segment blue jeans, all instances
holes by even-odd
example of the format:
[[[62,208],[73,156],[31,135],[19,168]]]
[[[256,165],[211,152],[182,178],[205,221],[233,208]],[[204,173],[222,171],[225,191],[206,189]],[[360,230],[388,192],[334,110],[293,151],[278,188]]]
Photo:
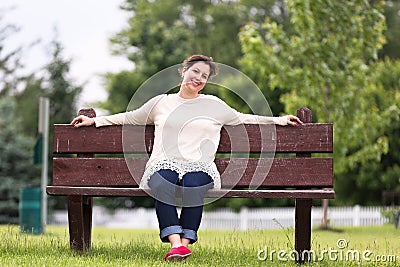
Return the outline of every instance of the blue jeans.
[[[186,173],[180,181],[177,172],[167,169],[163,169],[153,174],[149,180],[149,185],[155,198],[155,207],[160,229],[160,239],[164,242],[169,242],[168,236],[172,234],[180,234],[181,238],[188,238],[192,244],[197,241],[197,232],[199,228],[202,216],[204,200],[204,196],[207,191],[213,187],[213,180],[209,175],[203,172],[194,172]],[[179,219],[176,207],[177,205],[177,193],[181,195],[181,213]]]

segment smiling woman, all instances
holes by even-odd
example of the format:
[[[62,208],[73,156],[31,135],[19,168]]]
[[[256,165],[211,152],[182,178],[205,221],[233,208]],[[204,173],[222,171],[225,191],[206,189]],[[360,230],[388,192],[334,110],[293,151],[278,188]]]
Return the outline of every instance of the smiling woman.
[[[196,242],[204,205],[204,197],[207,191],[213,188],[221,189],[221,181],[220,174],[214,161],[220,138],[221,129],[225,125],[237,125],[245,123],[254,124],[274,124],[295,126],[302,123],[297,117],[289,115],[281,117],[270,117],[240,113],[226,104],[223,100],[215,96],[200,93],[211,77],[217,75],[217,65],[212,58],[202,55],[193,55],[184,60],[183,67],[180,71],[181,79],[178,94],[164,94],[153,97],[138,109],[123,113],[107,116],[92,118],[81,115],[71,121],[75,128],[93,125],[97,127],[109,125],[120,125],[127,124],[140,125],[151,124],[155,125],[153,149],[140,182],[141,189],[151,189],[151,193],[155,200],[155,205],[160,231],[160,240],[171,243],[171,250],[165,255],[164,260],[181,260],[191,255],[188,245]],[[179,218],[177,212],[176,193],[182,192],[181,214]]]
[[[211,57],[200,55],[192,55],[192,56],[183,61],[183,69],[180,71],[182,78],[179,94],[182,98],[189,99],[198,97],[200,92],[204,87],[209,79],[217,74],[217,65],[213,61]]]

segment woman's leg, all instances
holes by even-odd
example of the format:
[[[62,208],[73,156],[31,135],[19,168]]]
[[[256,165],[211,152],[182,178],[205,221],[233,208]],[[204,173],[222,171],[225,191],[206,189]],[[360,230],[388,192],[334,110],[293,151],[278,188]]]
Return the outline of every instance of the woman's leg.
[[[160,232],[160,239],[164,242],[170,242],[173,247],[180,246],[180,234],[184,233],[180,224],[176,208],[175,202],[176,198],[175,191],[177,185],[178,179],[178,175],[175,171],[169,170],[160,170],[152,175],[149,181],[149,185],[152,191],[153,195],[155,199],[155,204],[156,214],[158,219]]]
[[[192,254],[191,250],[182,245],[181,236],[184,233],[179,221],[175,203],[175,197],[176,199],[175,191],[179,178],[176,172],[169,170],[159,170],[156,174],[152,175],[149,181],[149,185],[153,192],[155,199],[155,203],[156,211],[159,223],[160,233],[160,237],[163,242],[171,242],[171,250],[164,256],[164,260],[174,261],[183,259]]]
[[[182,200],[183,206],[181,211],[180,220],[180,225],[182,226],[183,232],[181,235],[181,243],[186,246],[197,241],[197,232],[199,228],[202,217],[203,210],[204,198],[206,192],[213,187],[213,182],[211,177],[207,174],[203,172],[192,172],[184,175],[182,182]]]

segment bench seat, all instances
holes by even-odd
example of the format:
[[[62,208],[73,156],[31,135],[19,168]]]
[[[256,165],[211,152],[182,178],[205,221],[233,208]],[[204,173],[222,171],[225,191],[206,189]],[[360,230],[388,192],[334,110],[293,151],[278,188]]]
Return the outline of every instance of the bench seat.
[[[222,197],[229,198],[287,198],[294,199],[298,198],[327,199],[332,199],[335,197],[335,193],[333,189],[313,189],[309,190],[293,189],[283,189],[279,190],[275,189],[251,190],[253,189],[245,190],[240,189],[236,190],[222,190],[211,190],[206,193],[206,198],[218,198]],[[51,195],[74,195],[96,197],[134,197],[138,196],[141,197],[150,196],[148,191],[138,188],[126,188],[104,187],[88,187],[66,186],[47,186],[47,193]]]

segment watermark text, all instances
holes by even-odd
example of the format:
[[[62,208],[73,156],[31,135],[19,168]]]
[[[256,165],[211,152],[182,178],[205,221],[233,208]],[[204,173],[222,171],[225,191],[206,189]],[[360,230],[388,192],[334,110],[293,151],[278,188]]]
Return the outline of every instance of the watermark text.
[[[327,260],[328,261],[342,261],[346,262],[350,261],[361,262],[379,262],[392,263],[400,261],[400,256],[392,255],[375,255],[372,251],[367,249],[362,251],[354,249],[348,249],[348,241],[344,239],[338,239],[336,243],[336,248],[329,247],[329,248],[318,251],[312,250],[306,250],[299,252],[295,250],[281,250],[271,249],[267,246],[263,249],[259,249],[257,255],[258,260],[263,261],[300,261],[309,261],[318,262]]]

